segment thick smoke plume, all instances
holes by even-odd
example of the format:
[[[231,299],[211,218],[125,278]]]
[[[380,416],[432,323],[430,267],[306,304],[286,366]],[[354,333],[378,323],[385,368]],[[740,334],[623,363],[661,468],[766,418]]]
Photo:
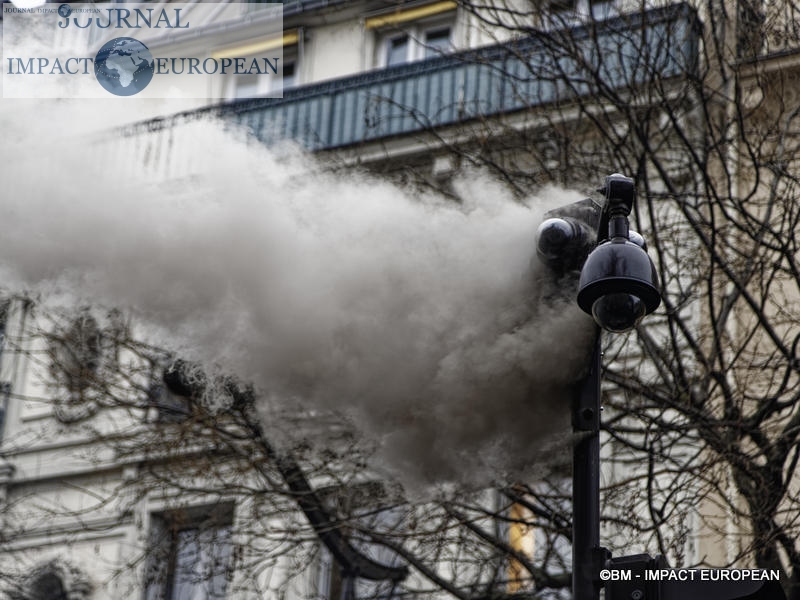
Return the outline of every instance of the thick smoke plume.
[[[550,189],[522,204],[486,176],[466,174],[457,185],[460,203],[398,187],[369,175],[328,171],[317,160],[288,147],[272,151],[208,121],[182,125],[174,133],[172,162],[181,161],[183,171],[157,177],[158,163],[133,152],[131,141],[87,134],[86,124],[101,128],[134,120],[141,108],[132,102],[39,103],[3,100],[1,121],[4,224],[0,248],[4,287],[59,291],[86,302],[129,309],[186,357],[220,365],[258,386],[268,428],[273,406],[335,409],[344,413],[378,445],[385,466],[409,481],[484,481],[502,474],[523,475],[552,452],[563,457],[568,444],[569,410],[565,391],[583,371],[592,328],[575,306],[571,289],[562,294],[543,289],[546,273],[535,263],[535,230],[546,210],[580,199],[576,194]]]

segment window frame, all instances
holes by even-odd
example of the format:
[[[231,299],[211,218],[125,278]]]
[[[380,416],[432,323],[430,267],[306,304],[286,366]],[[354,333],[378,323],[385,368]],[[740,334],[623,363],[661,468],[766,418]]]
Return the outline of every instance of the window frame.
[[[375,32],[375,48],[373,65],[377,68],[387,68],[423,60],[451,52],[455,49],[455,29],[456,21],[454,12],[449,12],[443,15],[406,23],[400,26],[377,28]],[[431,47],[427,42],[427,36],[431,33],[446,29],[449,29],[448,48],[442,51],[438,51],[432,56],[427,55]],[[408,41],[405,60],[390,63],[389,58],[390,47],[393,41],[406,37]]]
[[[195,532],[194,546],[209,543],[201,538],[206,532],[212,536],[210,543],[213,549],[210,557],[212,561],[212,590],[204,592],[206,600],[223,600],[227,595],[234,570],[235,544],[235,505],[231,502],[172,508],[151,512],[147,537],[148,557],[142,596],[144,600],[172,600],[176,591],[176,579],[181,573],[179,562],[181,557],[182,533]],[[221,589],[216,589],[218,576],[222,578]],[[186,582],[192,586],[193,592],[197,589],[197,583]],[[203,562],[193,564],[205,566]],[[222,532],[222,540],[218,539]],[[201,582],[207,584],[207,579]]]
[[[349,532],[350,540],[360,552],[379,563],[391,566],[399,566],[406,563],[400,555],[377,542],[372,541],[359,535],[357,530],[362,527],[370,531],[384,527],[395,532],[406,531],[406,512],[402,505],[386,503],[385,499],[373,498],[372,485],[368,482],[350,488],[346,491],[339,487],[321,490],[322,496],[329,492],[328,502],[334,505],[339,501],[349,505],[347,520],[355,520],[359,524]],[[338,600],[345,589],[351,590],[357,600],[376,598],[383,600],[400,600],[405,594],[398,583],[387,580],[373,581],[343,571],[342,567],[330,551],[324,544],[319,544],[315,565],[311,573],[312,597],[316,600]]]
[[[587,22],[598,21],[603,21],[619,14],[617,0],[550,0],[546,5],[545,24],[554,28],[576,25]]]
[[[302,85],[300,75],[303,29],[283,31],[284,39],[288,36],[292,36],[292,41],[283,46],[279,64],[282,76],[279,78],[265,74],[255,75],[239,75],[232,73],[227,76],[223,88],[224,98],[229,101],[245,100],[249,98],[256,98],[270,95]],[[246,95],[238,94],[239,83],[250,76],[255,82],[254,91]],[[286,86],[286,69],[292,67],[292,81]],[[250,60],[257,57],[247,56],[246,64],[250,64]]]
[[[241,75],[231,74],[226,87],[226,99],[233,101],[261,97],[281,91],[287,90],[296,87],[300,85],[299,80],[298,57],[297,53],[291,50],[285,50],[282,59],[282,65],[281,70],[283,76],[278,78],[263,74],[257,75]],[[251,78],[255,81],[254,92],[246,95],[239,93],[240,83],[246,78]],[[293,79],[290,85],[285,85],[285,72],[288,66],[291,66]]]

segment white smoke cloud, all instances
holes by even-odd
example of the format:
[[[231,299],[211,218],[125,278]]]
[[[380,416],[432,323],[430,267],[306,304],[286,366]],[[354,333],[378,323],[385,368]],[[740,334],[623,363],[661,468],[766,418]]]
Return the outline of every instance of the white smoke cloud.
[[[6,142],[2,148],[4,231],[0,239],[0,261],[7,286],[66,291],[80,300],[131,310],[140,321],[158,328],[184,356],[218,364],[255,383],[263,397],[265,421],[270,419],[269,403],[341,410],[378,445],[384,466],[408,481],[487,480],[500,473],[523,474],[538,462],[547,462],[555,444],[563,460],[569,431],[569,405],[564,393],[584,369],[592,328],[568,294],[542,300],[540,267],[533,263],[536,228],[546,210],[580,199],[578,194],[551,189],[524,203],[516,202],[500,185],[480,174],[467,175],[456,185],[462,204],[393,185],[369,175],[328,171],[316,159],[294,150],[271,150],[224,131],[217,123],[203,122],[180,126],[182,173],[163,179],[137,160],[143,155],[113,149],[134,147],[122,139],[103,144],[86,135],[86,123],[101,129],[134,119],[142,108],[131,102],[28,102],[3,100],[0,122]]]

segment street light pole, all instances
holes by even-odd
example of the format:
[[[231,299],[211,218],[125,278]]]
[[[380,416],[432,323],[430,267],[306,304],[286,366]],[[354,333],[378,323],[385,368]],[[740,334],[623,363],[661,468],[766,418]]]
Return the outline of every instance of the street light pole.
[[[643,238],[629,231],[628,217],[635,201],[634,181],[617,173],[606,178],[604,186],[599,191],[605,194],[605,202],[600,209],[595,248],[586,257],[586,222],[580,223],[570,217],[549,219],[540,226],[538,248],[539,256],[553,268],[581,268],[577,302],[583,310],[593,316],[596,322],[592,356],[588,371],[574,397],[572,409],[572,426],[574,434],[572,492],[573,517],[572,538],[573,600],[598,600],[601,586],[599,573],[611,556],[600,544],[600,398],[601,364],[600,335],[601,328],[617,332],[628,331],[660,304],[660,296],[655,269],[644,248]]]
[[[600,514],[600,445],[599,441],[600,421],[601,350],[600,346],[601,328],[615,332],[631,330],[646,315],[654,311],[661,302],[658,280],[654,265],[645,251],[643,238],[630,232],[628,218],[635,202],[634,180],[615,173],[607,178],[599,191],[606,195],[597,232],[597,245],[587,257],[581,269],[577,302],[583,310],[593,316],[596,323],[593,352],[589,371],[583,382],[573,410],[573,430],[576,438],[573,453],[573,600],[598,600],[601,584],[599,573],[611,557],[609,552],[600,546],[599,532]]]
[[[771,580],[753,580],[743,581],[704,579],[686,581],[667,576],[672,572],[663,556],[652,557],[646,554],[612,557],[610,552],[600,546],[600,447],[599,443],[601,363],[600,336],[601,329],[617,332],[628,331],[659,306],[661,298],[656,270],[646,252],[644,238],[629,229],[628,217],[635,202],[634,181],[617,173],[606,178],[605,185],[599,191],[605,194],[605,203],[601,206],[596,247],[586,256],[586,225],[596,219],[576,219],[572,216],[549,218],[539,227],[537,249],[540,258],[559,274],[581,268],[577,304],[596,321],[592,356],[588,371],[573,399],[572,424],[575,441],[573,448],[573,539],[573,600],[597,600],[603,587],[606,600],[784,600],[786,596],[779,582]],[[577,203],[582,210],[592,201]],[[652,577],[653,573],[668,574],[664,577]],[[596,217],[598,211],[589,211]]]
[[[594,348],[589,371],[583,381],[574,401],[572,409],[572,426],[576,441],[573,448],[572,496],[573,515],[572,534],[572,584],[574,600],[597,600],[599,593],[597,575],[606,558],[604,550],[600,548],[599,526],[600,522],[599,482],[600,442],[599,438],[600,420],[600,371],[601,367],[600,328],[595,327]]]
[[[635,198],[634,181],[616,173],[608,177],[600,190],[605,196],[597,233],[596,247],[587,257],[582,267],[579,285],[578,302],[582,309],[592,315],[596,322],[592,356],[588,372],[574,401],[572,423],[575,440],[573,455],[573,600],[598,600],[601,583],[599,573],[611,555],[600,545],[600,440],[601,328],[619,332],[631,329],[645,315],[653,311],[660,302],[657,277],[652,263],[641,245],[631,242],[628,220]]]

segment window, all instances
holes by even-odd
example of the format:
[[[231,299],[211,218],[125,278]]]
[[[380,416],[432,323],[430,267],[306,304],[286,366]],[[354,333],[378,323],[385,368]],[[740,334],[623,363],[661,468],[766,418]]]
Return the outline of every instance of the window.
[[[404,63],[409,60],[409,50],[410,44],[408,35],[404,34],[387,40],[386,66],[391,66]]]
[[[248,69],[252,59],[265,54],[274,58],[270,61],[265,73],[246,73],[238,74],[229,72],[222,94],[229,99],[241,99],[266,96],[279,97],[282,91],[296,86],[299,82],[299,70],[298,65],[302,51],[303,29],[286,30],[254,40],[246,41],[235,47],[222,48],[211,53],[212,58],[220,59],[246,57],[245,64]],[[278,74],[273,73],[274,66]]]
[[[615,8],[613,0],[588,0],[592,18],[598,20],[603,20],[611,17],[616,14]]]
[[[551,575],[572,571],[572,547],[568,527],[557,517],[548,521],[531,520],[532,528],[530,532],[533,536],[530,549],[532,553],[532,562]],[[527,500],[553,516],[570,514],[571,502],[572,480],[568,478],[560,478],[547,482],[541,482],[534,486],[534,495]],[[548,596],[552,598],[564,599],[572,597],[565,590],[559,590]]]
[[[577,7],[577,3],[576,0],[552,0],[549,4],[549,10],[553,13],[562,13],[570,11],[575,11]]]
[[[313,597],[318,600],[338,600],[344,597],[352,597],[358,600],[399,600],[403,595],[403,590],[399,589],[397,583],[389,581],[370,581],[351,574],[346,574],[328,550],[323,547],[320,551],[316,576],[316,592]],[[396,556],[383,549],[376,548],[371,552],[366,553],[375,560],[386,559],[387,566],[398,566],[403,563]],[[350,590],[352,595],[344,595],[345,590]]]
[[[296,61],[289,62],[285,62],[283,70],[283,79],[282,83],[284,89],[295,87],[297,82],[296,75]]]
[[[451,39],[451,27],[443,27],[436,29],[431,29],[425,33],[425,58],[429,58],[441,55],[441,54],[452,50]]]
[[[233,505],[226,504],[217,506],[184,509],[175,511],[153,514],[151,520],[149,561],[146,580],[146,600],[223,600],[232,569],[233,546],[232,539]]]
[[[49,335],[49,350],[51,382],[54,386],[53,407],[53,415],[62,423],[74,423],[91,417],[99,410],[101,392],[98,383],[102,378],[104,369],[112,366],[114,358],[115,336],[111,335],[106,336],[99,322],[88,307],[81,309],[77,316],[57,325]]]
[[[616,12],[614,0],[551,0],[547,5],[548,11],[547,18],[553,27],[576,24],[585,20],[604,20],[614,16]]]
[[[64,377],[70,393],[75,394],[87,386],[98,370],[101,358],[101,332],[97,321],[88,308],[82,310],[69,326],[59,337],[55,338],[53,352]]]
[[[375,533],[386,539],[396,539],[406,534],[406,512],[401,505],[386,505],[387,498],[381,485],[373,483],[365,483],[353,486],[329,488],[318,491],[327,507],[341,518],[343,522],[351,524],[341,528],[348,540],[362,556],[387,567],[401,567],[405,562],[397,553],[373,540],[369,533]],[[325,546],[321,546],[316,566],[311,579],[312,594],[315,600],[338,600],[344,597],[367,600],[395,600],[402,597],[403,592],[397,583],[389,580],[373,581],[345,571]]]
[[[260,87],[260,82],[261,76],[257,75],[246,74],[236,76],[234,84],[234,98],[239,99],[255,97],[261,94]]]
[[[396,30],[380,32],[377,37],[375,63],[377,67],[389,67],[395,65],[438,56],[453,50],[453,29],[451,21],[439,20],[431,23],[409,25],[403,28],[402,34]]]
[[[232,84],[228,96],[233,99],[242,99],[263,96],[291,88],[297,86],[296,60],[284,60],[283,65],[283,79],[265,74],[251,74],[233,75]]]

